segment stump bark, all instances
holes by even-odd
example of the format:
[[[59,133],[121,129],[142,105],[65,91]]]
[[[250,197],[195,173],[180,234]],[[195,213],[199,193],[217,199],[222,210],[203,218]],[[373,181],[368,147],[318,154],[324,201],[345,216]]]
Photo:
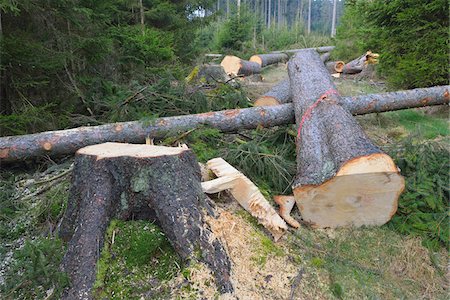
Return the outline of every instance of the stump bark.
[[[227,74],[231,76],[240,76],[238,75],[248,76],[253,74],[257,74],[261,72],[261,65],[255,62],[243,60],[238,57],[234,56],[225,56],[220,65],[222,66]]]
[[[348,110],[340,105],[341,99],[328,72],[321,61],[316,51],[300,51],[290,62],[288,68],[298,134],[296,145],[297,163],[297,172],[293,185],[294,196],[303,218],[314,227],[326,227],[376,225],[381,225],[389,221],[396,211],[398,198],[404,187],[404,180],[392,159],[371,142]]]
[[[201,174],[199,166],[194,154],[190,149],[145,145],[136,145],[116,143],[105,143],[80,149],[76,154],[68,207],[61,224],[60,231],[61,238],[69,242],[67,251],[63,259],[62,268],[69,274],[71,285],[64,295],[64,299],[91,299],[91,291],[96,275],[96,265],[104,240],[104,234],[111,218],[126,219],[145,219],[156,220],[177,252],[183,259],[188,260],[196,255],[195,251],[201,251],[201,259],[208,265],[215,275],[217,285],[221,292],[231,292],[233,288],[230,279],[230,264],[227,254],[219,240],[214,238],[205,220],[205,215],[213,215],[213,211],[209,205],[200,183]]]
[[[286,62],[289,58],[287,54],[283,53],[273,53],[271,54],[265,54],[253,55],[250,59],[249,61],[258,63],[261,67],[265,67],[269,65],[278,63],[282,62]]]

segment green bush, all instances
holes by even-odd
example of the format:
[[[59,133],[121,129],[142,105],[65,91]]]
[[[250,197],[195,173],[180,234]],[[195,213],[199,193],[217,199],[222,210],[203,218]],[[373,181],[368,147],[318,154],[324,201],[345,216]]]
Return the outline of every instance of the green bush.
[[[449,242],[449,204],[448,200],[450,196],[448,167],[450,164],[450,154],[445,144],[438,142],[429,141],[417,143],[414,139],[410,139],[399,146],[400,151],[391,153],[406,180],[406,187],[404,192],[400,198],[398,211],[392,220],[388,225],[402,233],[419,235],[424,237],[424,243],[429,247],[435,249],[440,245],[447,246]]]
[[[386,76],[388,81],[393,87],[404,88],[414,88],[448,84],[448,30],[449,26],[448,11],[448,2],[444,0],[423,1],[419,0],[383,0],[377,1],[357,0],[347,2],[346,11],[337,32],[337,48],[334,56],[343,55],[338,59],[355,58],[365,51],[370,50],[380,53],[380,62],[379,71]]]
[[[244,49],[244,45],[251,40],[252,36],[253,29],[255,25],[255,21],[252,15],[243,7],[241,7],[240,13],[234,12],[231,16],[223,25],[220,29],[218,35],[218,49],[228,49],[235,50],[239,51]]]

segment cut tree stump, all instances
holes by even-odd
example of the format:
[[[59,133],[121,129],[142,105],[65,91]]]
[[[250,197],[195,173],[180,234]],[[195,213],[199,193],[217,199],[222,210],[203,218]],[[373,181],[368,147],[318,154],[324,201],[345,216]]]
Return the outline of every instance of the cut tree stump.
[[[117,142],[144,143],[146,138],[161,139],[180,134],[193,129],[206,126],[217,129],[223,132],[235,132],[241,130],[290,124],[294,123],[294,112],[292,103],[280,104],[282,105],[227,110],[190,115],[158,118],[150,122],[135,121],[114,123],[97,126],[89,126],[63,130],[50,131],[27,135],[0,137],[0,164],[10,163],[47,156],[58,156],[75,153],[80,148],[91,145],[106,142]],[[437,105],[449,104],[449,86],[430,87],[410,90],[341,98],[341,104],[353,114],[358,115]]]
[[[288,68],[298,133],[296,144],[297,164],[297,173],[292,186],[295,199],[304,220],[317,228],[347,226],[382,225],[389,221],[397,209],[398,198],[404,188],[404,180],[392,159],[371,142],[348,110],[340,105],[342,101],[329,74],[316,51],[306,50],[296,54],[290,62]]]
[[[282,62],[286,62],[289,58],[287,54],[283,53],[274,53],[270,54],[265,54],[253,55],[249,60],[250,62],[254,62],[258,63],[261,67],[265,67],[269,65],[278,63]]]
[[[217,285],[222,293],[231,292],[233,287],[230,281],[230,262],[221,242],[214,237],[205,221],[205,216],[214,214],[200,184],[201,175],[199,165],[193,152],[187,148],[113,143],[105,143],[80,149],[76,154],[68,207],[60,227],[60,237],[69,243],[62,265],[71,280],[71,286],[65,294],[64,299],[90,299],[92,287],[96,277],[96,265],[104,240],[104,234],[111,219],[116,218],[124,220],[137,219],[155,220],[160,226],[178,254],[185,260],[195,257],[201,251],[201,260],[206,263],[215,275]]]
[[[239,75],[248,76],[253,74],[257,74],[261,72],[261,67],[258,63],[249,61],[243,60],[238,57],[234,56],[225,56],[220,65],[222,66],[225,71],[227,75],[234,76],[241,76]]]

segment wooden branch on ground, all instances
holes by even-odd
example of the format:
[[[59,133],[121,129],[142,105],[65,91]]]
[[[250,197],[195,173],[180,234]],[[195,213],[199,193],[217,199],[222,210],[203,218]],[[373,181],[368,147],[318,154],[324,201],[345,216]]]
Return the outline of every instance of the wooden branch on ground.
[[[218,178],[213,180],[201,183],[205,193],[215,193],[229,189],[233,197],[238,201],[240,205],[254,217],[271,233],[276,242],[287,230],[287,225],[265,198],[253,182],[240,172],[221,158],[215,158],[207,162],[207,168],[213,172]]]
[[[211,208],[200,184],[200,170],[195,156],[191,150],[185,148],[113,143],[106,143],[82,148],[76,153],[68,207],[63,218],[60,229],[60,237],[68,242],[68,248],[63,260],[62,267],[68,274],[71,281],[70,287],[66,292],[62,299],[89,299],[96,275],[96,266],[104,240],[104,235],[110,220],[116,218],[124,220],[135,219],[147,219],[157,221],[177,252],[183,259],[188,260],[196,256],[196,251],[200,250],[202,254],[201,260],[210,268],[216,279],[216,283],[221,293],[234,291],[230,279],[231,265],[226,252],[220,241],[213,236],[205,220],[206,215],[213,217],[210,212]]]
[[[243,60],[235,56],[231,56],[227,55],[229,56],[225,56],[220,65],[222,66],[228,76],[237,76],[242,75],[246,76],[254,74],[257,74],[261,72],[261,65],[255,62]]]
[[[404,188],[404,180],[392,159],[371,142],[352,115],[349,110],[340,105],[342,101],[329,74],[316,51],[306,50],[297,53],[290,62],[288,68],[291,85],[298,134],[296,143],[297,165],[297,173],[292,187],[295,199],[304,220],[317,228],[348,226],[381,225],[389,221],[396,211],[398,198]]]
[[[272,64],[283,62],[287,62],[289,58],[287,54],[283,53],[274,53],[270,54],[264,54],[254,55],[248,60],[251,62],[255,62],[259,64],[262,68]]]
[[[267,128],[287,124],[292,124],[294,120],[294,113],[292,103],[280,105],[228,110],[191,115],[159,118],[149,123],[142,121],[124,122],[54,131],[50,131],[28,135],[0,137],[0,163],[13,162],[47,156],[55,156],[75,153],[79,149],[86,146],[106,142],[116,142],[145,143],[146,137],[157,139],[163,139],[169,136],[173,136],[192,129],[206,126],[217,129],[223,132],[234,132],[247,129],[253,129],[261,126]],[[436,87],[416,89],[404,91],[340,98],[341,104],[353,114],[358,115],[384,112],[419,107],[448,104],[450,86],[440,86]]]

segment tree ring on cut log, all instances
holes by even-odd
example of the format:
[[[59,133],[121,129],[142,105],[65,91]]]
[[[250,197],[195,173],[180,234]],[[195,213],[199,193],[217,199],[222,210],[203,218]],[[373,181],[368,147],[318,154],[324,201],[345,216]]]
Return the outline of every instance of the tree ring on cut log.
[[[303,219],[315,228],[334,228],[344,226],[382,225],[388,222],[396,212],[398,203],[398,198],[405,186],[404,180],[392,159],[386,154],[379,153],[356,158],[344,164],[335,176],[318,186],[312,185],[293,187],[294,195]]]
[[[266,96],[261,96],[261,97],[257,99],[254,103],[254,106],[273,106],[278,105],[281,103],[274,98],[276,97]]]

